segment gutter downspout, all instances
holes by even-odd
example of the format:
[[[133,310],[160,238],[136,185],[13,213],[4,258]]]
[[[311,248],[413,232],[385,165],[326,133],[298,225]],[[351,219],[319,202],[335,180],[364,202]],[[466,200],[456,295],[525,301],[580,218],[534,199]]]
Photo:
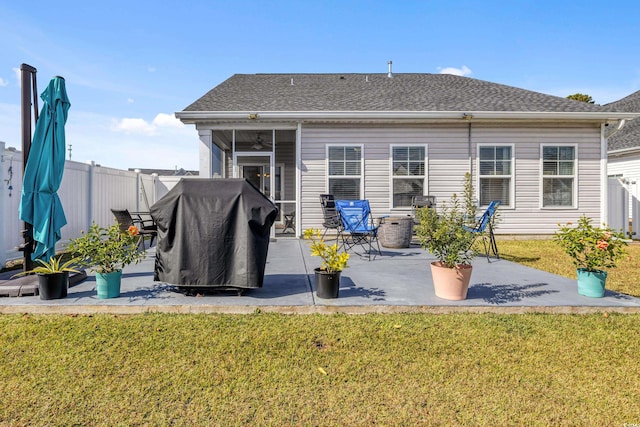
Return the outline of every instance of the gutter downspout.
[[[471,182],[473,186],[473,166],[472,145],[472,125],[470,121],[468,123],[468,146],[469,166],[470,182]]]
[[[296,237],[301,238],[302,236],[302,215],[301,196],[302,190],[301,186],[302,172],[301,148],[302,126],[302,122],[298,122],[296,127],[295,142],[295,161],[296,165],[295,182],[295,194],[296,200],[295,211]]]
[[[600,166],[601,170],[600,189],[600,213],[601,223],[608,224],[608,183],[607,160],[607,139],[605,135],[606,124],[601,124],[601,149]],[[617,130],[614,133],[620,130],[624,125],[624,120],[622,120],[619,125]]]

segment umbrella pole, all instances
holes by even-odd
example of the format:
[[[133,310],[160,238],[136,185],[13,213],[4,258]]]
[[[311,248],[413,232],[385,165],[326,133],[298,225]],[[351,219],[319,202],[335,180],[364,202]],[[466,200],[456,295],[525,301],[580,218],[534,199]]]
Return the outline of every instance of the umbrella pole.
[[[31,104],[32,86],[33,88],[33,105],[35,122],[38,117],[37,105],[36,68],[23,63],[20,67],[21,72],[22,106],[21,116],[22,120],[22,141],[23,163],[23,176],[26,167],[31,146],[32,137]],[[33,252],[33,225],[24,221],[24,228],[22,232],[24,238],[24,242],[18,249],[24,253],[23,266],[23,271],[27,271],[33,269],[33,262],[30,257]]]

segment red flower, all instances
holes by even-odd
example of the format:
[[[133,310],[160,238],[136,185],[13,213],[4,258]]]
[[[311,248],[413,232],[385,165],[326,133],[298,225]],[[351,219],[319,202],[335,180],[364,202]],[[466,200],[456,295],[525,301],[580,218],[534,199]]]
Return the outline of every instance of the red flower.
[[[139,233],[139,231],[137,227],[133,225],[132,225],[128,227],[127,233],[131,236],[137,236]]]
[[[609,243],[608,242],[604,240],[599,240],[597,244],[598,249],[603,250],[605,250],[609,245]]]

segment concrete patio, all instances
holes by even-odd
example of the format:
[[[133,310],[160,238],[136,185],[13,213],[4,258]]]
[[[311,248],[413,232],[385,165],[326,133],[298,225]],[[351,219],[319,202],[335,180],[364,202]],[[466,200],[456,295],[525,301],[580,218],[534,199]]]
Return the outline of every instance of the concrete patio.
[[[428,263],[435,259],[417,245],[404,249],[382,248],[382,254],[371,261],[352,255],[347,269],[343,271],[339,299],[317,299],[314,290],[313,269],[321,264],[319,258],[310,256],[307,242],[291,238],[280,238],[270,245],[263,288],[244,291],[242,296],[227,291],[205,292],[195,295],[190,295],[170,284],[153,281],[155,248],[150,249],[145,260],[124,270],[121,296],[113,299],[97,299],[93,272],[84,281],[70,288],[66,299],[44,301],[37,296],[7,297],[0,298],[0,313],[112,313],[119,314],[151,312],[198,313],[249,313],[253,312],[306,313],[428,312],[432,313],[469,312],[519,313],[530,312],[583,313],[606,311],[627,313],[640,312],[640,299],[607,290],[605,298],[589,298],[578,294],[575,280],[540,271],[501,259],[492,259],[490,263],[483,255],[476,258],[467,300],[461,301],[449,301],[435,297]]]

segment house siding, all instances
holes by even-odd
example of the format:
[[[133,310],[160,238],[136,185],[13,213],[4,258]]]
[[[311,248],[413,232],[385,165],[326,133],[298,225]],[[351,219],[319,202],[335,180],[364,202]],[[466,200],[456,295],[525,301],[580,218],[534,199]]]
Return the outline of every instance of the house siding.
[[[515,192],[512,207],[499,210],[498,234],[553,234],[559,222],[575,221],[583,213],[600,222],[600,125],[545,124],[517,125],[471,123],[471,144],[469,145],[469,123],[456,124],[412,125],[303,125],[301,136],[301,196],[300,205],[302,216],[301,229],[322,226],[322,214],[318,195],[327,192],[326,161],[326,144],[346,145],[355,144],[363,146],[365,188],[363,197],[369,199],[374,216],[408,214],[411,210],[391,209],[389,148],[391,144],[428,145],[427,183],[426,193],[436,196],[439,202],[450,198],[453,193],[462,194],[465,174],[469,169],[471,154],[474,188],[478,189],[476,156],[478,144],[513,144]],[[576,208],[560,209],[541,208],[541,171],[540,152],[542,144],[559,145],[575,145],[577,151],[578,179]]]

